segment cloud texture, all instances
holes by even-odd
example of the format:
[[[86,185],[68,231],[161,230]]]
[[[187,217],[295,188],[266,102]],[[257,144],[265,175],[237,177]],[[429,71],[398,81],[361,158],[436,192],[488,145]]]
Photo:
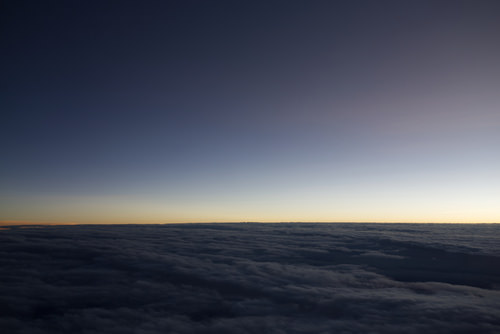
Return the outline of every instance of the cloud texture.
[[[0,231],[0,332],[5,333],[135,333],[139,334],[166,333],[499,333],[500,326],[500,225],[350,224],[201,224],[191,225],[52,226],[41,228],[13,228]]]

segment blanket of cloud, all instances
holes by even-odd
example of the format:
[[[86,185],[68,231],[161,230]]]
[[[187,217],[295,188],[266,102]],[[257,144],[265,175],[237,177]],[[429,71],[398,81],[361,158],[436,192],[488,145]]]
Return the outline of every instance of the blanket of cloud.
[[[0,231],[0,333],[308,333],[500,333],[500,225],[395,224],[218,224],[82,226],[13,227]]]

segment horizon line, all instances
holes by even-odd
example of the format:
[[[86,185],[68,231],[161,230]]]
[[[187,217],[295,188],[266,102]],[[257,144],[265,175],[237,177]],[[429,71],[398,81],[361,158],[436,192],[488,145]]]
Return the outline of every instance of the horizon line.
[[[26,221],[7,220],[3,221],[0,221],[0,226],[4,227],[15,226],[45,226],[94,225],[171,225],[194,224],[500,224],[500,222],[455,222],[451,221],[439,222],[422,222],[417,221],[411,222],[399,221],[200,221],[178,222],[76,222],[72,221],[64,222],[55,222],[47,221],[43,222],[37,221]]]

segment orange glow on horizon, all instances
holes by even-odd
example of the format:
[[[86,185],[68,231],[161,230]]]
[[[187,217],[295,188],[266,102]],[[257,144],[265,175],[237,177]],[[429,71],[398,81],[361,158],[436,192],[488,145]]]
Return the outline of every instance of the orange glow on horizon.
[[[309,220],[267,220],[263,221],[255,220],[200,220],[196,221],[178,220],[138,221],[113,221],[109,220],[89,221],[76,222],[72,221],[68,222],[64,221],[31,221],[1,220],[0,222],[0,226],[4,227],[13,226],[51,226],[74,225],[108,225],[149,224],[153,225],[160,224],[196,224],[225,223],[260,223],[264,224],[271,223],[340,223],[371,223],[394,224],[479,224],[499,224],[500,221],[402,221],[393,220],[381,221],[350,221],[319,220],[313,221]]]

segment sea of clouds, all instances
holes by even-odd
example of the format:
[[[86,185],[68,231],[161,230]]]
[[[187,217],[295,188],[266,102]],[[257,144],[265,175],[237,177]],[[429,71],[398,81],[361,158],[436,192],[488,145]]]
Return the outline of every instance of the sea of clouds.
[[[120,333],[236,333],[500,333],[500,225],[402,224],[291,224],[102,225],[29,227],[12,227],[0,231],[0,333]]]

